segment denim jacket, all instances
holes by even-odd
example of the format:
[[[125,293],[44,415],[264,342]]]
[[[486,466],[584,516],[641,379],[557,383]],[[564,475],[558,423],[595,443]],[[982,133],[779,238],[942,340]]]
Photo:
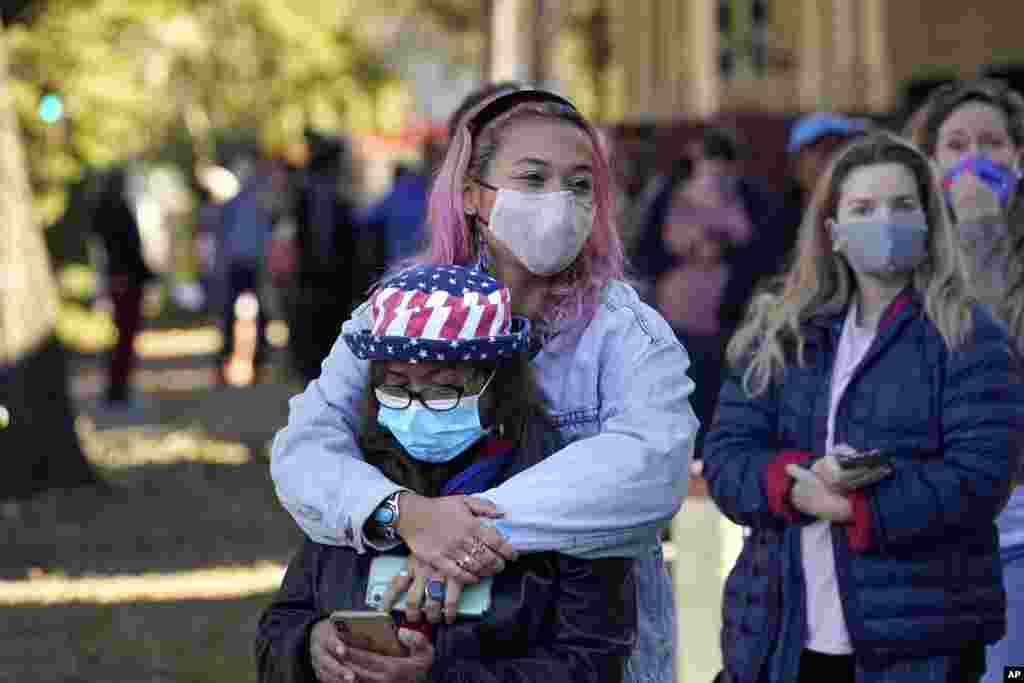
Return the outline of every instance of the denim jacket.
[[[533,358],[533,366],[566,447],[483,494],[506,514],[497,525],[513,547],[521,551],[553,550],[584,559],[635,557],[639,624],[638,643],[626,666],[626,683],[651,683],[674,680],[675,610],[670,579],[661,554],[660,531],[682,505],[688,485],[688,468],[699,423],[688,401],[694,385],[686,373],[690,359],[666,322],[624,282],[610,282],[590,323],[567,338],[554,339]],[[368,543],[361,530],[377,505],[399,487],[363,460],[354,440],[360,425],[360,404],[366,392],[368,363],[358,360],[340,338],[323,364],[322,375],[291,401],[288,424],[274,438],[270,468],[279,498],[309,537],[323,544],[352,546],[361,554]],[[369,327],[370,308],[364,303],[342,329]]]
[[[482,495],[506,513],[498,528],[518,551],[556,550],[584,558],[615,556],[641,557],[658,544],[660,530],[680,508],[687,489],[689,464],[698,423],[688,401],[694,383],[686,376],[689,357],[663,318],[640,300],[631,287],[618,281],[609,284],[590,323],[572,334],[571,344],[558,339],[544,347],[532,361],[538,380],[549,401],[554,421],[568,445],[557,453]],[[321,376],[290,401],[289,423],[274,437],[270,468],[279,499],[310,538],[321,543],[354,547],[359,552],[365,552],[363,526],[376,507],[399,487],[363,460],[354,440],[367,387],[368,362],[358,360],[340,337],[323,365]],[[364,303],[342,329],[366,329],[370,324],[370,307]]]

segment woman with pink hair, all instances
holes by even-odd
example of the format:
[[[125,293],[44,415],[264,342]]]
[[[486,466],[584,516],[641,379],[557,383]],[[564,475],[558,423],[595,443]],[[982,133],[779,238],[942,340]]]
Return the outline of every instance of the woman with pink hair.
[[[531,364],[554,424],[566,446],[548,458],[491,489],[474,496],[422,497],[397,485],[365,461],[357,445],[359,402],[367,390],[367,364],[338,342],[324,363],[321,375],[290,403],[289,423],[274,439],[271,468],[278,496],[306,533],[320,543],[384,549],[405,542],[412,554],[408,572],[395,578],[392,594],[406,593],[406,617],[454,620],[462,588],[501,571],[521,553],[555,550],[581,558],[633,557],[638,588],[639,640],[626,669],[626,681],[669,681],[674,679],[674,604],[660,544],[661,531],[681,506],[687,487],[687,469],[698,424],[688,400],[694,384],[686,375],[689,358],[666,322],[623,282],[624,253],[612,220],[612,183],[607,158],[597,133],[569,101],[544,90],[519,90],[495,95],[468,113],[456,130],[434,184],[429,203],[429,245],[416,260],[421,264],[479,266],[512,290],[515,313],[531,320]],[[348,334],[371,327],[371,312],[365,303],[342,328]],[[500,322],[466,318],[461,324],[482,327]]]

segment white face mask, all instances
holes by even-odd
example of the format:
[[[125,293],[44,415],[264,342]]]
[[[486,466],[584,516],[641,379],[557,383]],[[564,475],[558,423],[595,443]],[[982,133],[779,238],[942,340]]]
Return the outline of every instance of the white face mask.
[[[531,193],[492,187],[480,182],[482,186],[498,191],[489,222],[480,221],[489,227],[494,236],[506,246],[531,273],[540,276],[554,275],[568,268],[576,259],[593,230],[594,216],[592,206],[576,197],[570,190],[546,193]]]

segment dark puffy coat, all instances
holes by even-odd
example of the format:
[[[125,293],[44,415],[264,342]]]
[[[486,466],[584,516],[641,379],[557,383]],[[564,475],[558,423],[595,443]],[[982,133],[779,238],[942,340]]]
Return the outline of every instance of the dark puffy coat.
[[[888,308],[871,349],[856,371],[837,409],[834,440],[861,449],[883,448],[891,455],[894,471],[891,477],[853,496],[853,523],[833,526],[837,578],[848,629],[859,660],[869,666],[903,658],[957,653],[974,642],[993,643],[1003,635],[1005,606],[995,518],[1005,498],[1024,426],[1024,388],[1006,331],[978,306],[974,311],[974,329],[967,344],[950,353],[934,325],[925,317],[919,295],[908,289]],[[725,587],[722,641],[727,681],[789,680],[805,639],[804,600],[800,562],[800,528],[813,520],[788,506],[784,463],[803,462],[823,454],[827,429],[830,377],[845,312],[814,317],[806,326],[806,365],[791,365],[783,378],[758,397],[749,398],[741,388],[741,372],[733,373],[722,390],[718,412],[705,444],[705,473],[713,499],[729,518],[752,529]],[[774,661],[773,676],[766,675],[769,661]]]
[[[631,561],[616,559],[586,561],[555,553],[539,553],[524,556],[495,577],[491,608],[479,619],[462,617],[451,625],[434,625],[435,662],[431,672],[431,681],[513,682],[560,681],[616,683],[622,680],[624,664],[635,644],[637,611]],[[282,588],[260,621],[256,647],[259,664],[259,680],[265,683],[315,682],[310,660],[309,637],[313,625],[337,609],[368,609],[365,604],[366,585],[373,553],[359,554],[349,548],[321,545],[308,540],[289,567]]]

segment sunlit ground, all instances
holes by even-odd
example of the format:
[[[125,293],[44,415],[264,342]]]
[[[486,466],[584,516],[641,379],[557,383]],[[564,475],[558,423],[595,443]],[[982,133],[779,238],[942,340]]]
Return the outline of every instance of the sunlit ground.
[[[155,359],[164,359],[217,354],[222,347],[222,333],[217,327],[208,326],[186,329],[143,330],[136,338],[135,349],[140,358]],[[99,309],[90,309],[76,304],[64,302],[58,324],[58,333],[64,343],[74,350],[83,353],[97,353],[108,350],[116,343],[117,332],[109,312]],[[282,348],[287,345],[289,334],[287,324],[279,320],[271,320],[267,324],[266,337],[272,347]]]
[[[248,566],[219,567],[175,572],[151,572],[128,575],[70,577],[38,571],[25,580],[0,581],[0,605],[49,605],[67,603],[113,604],[135,602],[163,602],[185,600],[207,600],[237,598],[276,591],[283,577],[285,565],[276,563],[261,563]]]

